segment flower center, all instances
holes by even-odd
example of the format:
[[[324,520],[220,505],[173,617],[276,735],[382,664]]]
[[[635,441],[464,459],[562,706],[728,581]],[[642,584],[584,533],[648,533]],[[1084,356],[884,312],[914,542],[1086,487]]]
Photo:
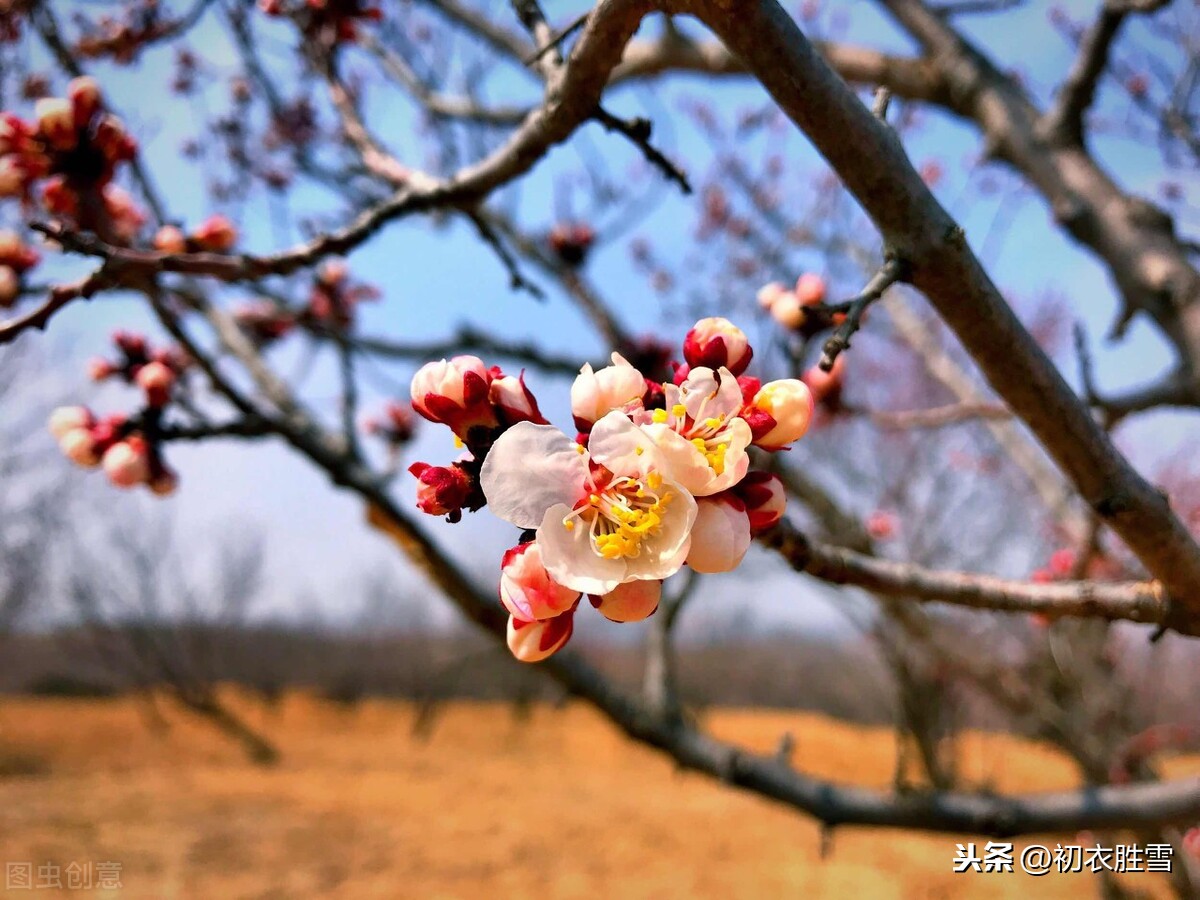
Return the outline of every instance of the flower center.
[[[620,476],[603,486],[594,485],[595,490],[577,504],[575,509],[562,522],[567,531],[581,526],[588,528],[594,551],[605,559],[634,558],[640,555],[643,542],[659,532],[667,508],[674,496],[670,490],[664,490],[661,476],[653,471],[640,481],[627,476]]]
[[[709,404],[706,398],[699,411],[699,417],[694,420],[687,414],[686,406],[677,403],[669,412],[664,409],[655,410],[652,415],[652,421],[661,424],[667,424],[670,428],[689,440],[692,445],[703,455],[710,469],[717,475],[723,474],[725,469],[725,455],[729,445],[727,432],[731,417],[724,415],[704,417],[705,407]]]

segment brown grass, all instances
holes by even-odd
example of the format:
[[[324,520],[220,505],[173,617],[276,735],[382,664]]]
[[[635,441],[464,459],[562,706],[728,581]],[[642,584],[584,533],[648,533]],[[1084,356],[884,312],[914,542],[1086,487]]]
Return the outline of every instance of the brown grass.
[[[955,838],[848,829],[835,835],[829,859],[821,860],[819,828],[797,814],[673,768],[664,757],[630,744],[586,708],[538,709],[522,724],[503,706],[461,703],[449,709],[426,742],[411,737],[412,708],[402,703],[370,702],[350,711],[294,695],[273,713],[242,701],[238,709],[280,743],[284,762],[272,769],[252,768],[234,748],[191,719],[164,709],[169,728],[154,729],[138,701],[0,700],[0,746],[45,763],[43,774],[0,779],[0,861],[121,861],[125,898],[521,898],[900,898],[1093,897],[1093,876],[952,875]],[[821,775],[886,785],[894,762],[890,732],[849,727],[807,714],[725,710],[709,716],[713,730],[763,750],[774,747],[784,730],[797,736],[796,764]],[[1071,784],[1071,768],[1053,754],[1003,737],[971,736],[964,745],[964,762],[971,779],[1003,789],[1047,789]],[[1139,875],[1133,883],[1165,896],[1159,876]]]

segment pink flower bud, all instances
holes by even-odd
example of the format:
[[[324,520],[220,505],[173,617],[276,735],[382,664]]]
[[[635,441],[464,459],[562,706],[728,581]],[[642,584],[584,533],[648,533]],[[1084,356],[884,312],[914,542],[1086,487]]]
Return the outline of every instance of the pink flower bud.
[[[751,540],[750,522],[744,504],[729,492],[711,497],[697,498],[697,514],[691,534],[691,545],[685,562],[699,573],[717,573],[730,571],[738,566],[744,557]]]
[[[127,191],[110,184],[105,186],[103,193],[103,199],[112,230],[123,243],[131,243],[147,220],[146,215]]]
[[[784,293],[787,293],[787,289],[782,283],[776,282],[772,282],[762,287],[757,294],[757,300],[761,307],[769,311]]]
[[[103,468],[111,483],[116,487],[128,488],[149,481],[150,469],[148,448],[144,440],[135,435],[115,443],[104,453],[102,461]]]
[[[794,293],[802,306],[811,306],[823,303],[826,297],[827,287],[823,278],[813,273],[805,273],[798,278]]]
[[[538,424],[547,424],[547,420],[541,414],[534,396],[524,382],[524,372],[519,377],[503,376],[496,378],[491,382],[489,394],[490,402],[499,410],[504,424],[510,426],[519,422],[528,421]]]
[[[35,103],[35,116],[40,134],[50,145],[60,150],[69,150],[76,145],[78,138],[77,128],[71,101],[61,98],[44,98]]]
[[[574,612],[569,612],[545,621],[529,622],[513,617],[509,619],[507,631],[507,641],[509,649],[517,660],[527,663],[539,662],[551,656],[568,642],[573,632]]]
[[[177,377],[174,371],[162,362],[155,361],[143,366],[138,370],[136,377],[137,384],[145,392],[148,404],[153,407],[162,407],[169,401],[171,389],[175,382]]]
[[[167,225],[160,228],[154,236],[154,247],[162,253],[177,254],[185,252],[187,248],[186,237],[181,229],[173,225]]]
[[[193,231],[192,236],[193,241],[204,250],[221,253],[226,252],[232,248],[237,241],[238,233],[236,227],[224,215],[214,214],[206,219]]]
[[[0,308],[8,308],[14,305],[20,294],[20,280],[16,271],[8,265],[0,265]]]
[[[824,403],[831,406],[836,405],[844,382],[845,357],[839,355],[835,361],[831,371],[827,373],[819,367],[815,366],[806,371],[802,377],[803,382],[807,385],[816,403]]]
[[[778,450],[786,447],[806,433],[813,416],[814,404],[811,392],[804,383],[796,379],[784,379],[765,384],[755,396],[752,407],[772,418],[774,424],[767,433],[755,437],[755,445],[768,450]]]
[[[788,330],[797,330],[804,326],[807,316],[804,305],[796,294],[791,291],[784,291],[770,307],[770,313],[779,325]]]
[[[1068,547],[1054,551],[1051,555],[1048,564],[1048,568],[1053,575],[1060,578],[1067,578],[1073,573],[1076,563],[1076,553]]]
[[[69,432],[79,429],[90,429],[94,424],[94,418],[92,414],[85,406],[66,406],[57,408],[51,413],[48,422],[48,428],[51,434],[56,440],[60,440]]]
[[[889,540],[894,537],[898,529],[896,518],[892,513],[882,510],[876,510],[867,517],[866,524],[866,530],[871,537],[876,540]]]
[[[492,374],[477,357],[465,355],[426,364],[413,377],[411,392],[413,408],[427,420],[448,425],[461,439],[466,440],[471,429],[479,426],[493,428],[499,425],[495,410],[488,399]]]
[[[67,95],[72,107],[74,124],[78,127],[83,127],[87,125],[101,108],[101,92],[98,84],[95,79],[87,76],[75,77],[67,86]]]
[[[611,621],[623,623],[641,621],[647,618],[657,610],[661,596],[662,582],[658,580],[637,580],[620,584],[611,592],[602,596],[589,595],[589,599],[593,607]]]
[[[20,166],[16,158],[11,156],[0,156],[0,197],[19,197],[23,194],[27,181],[25,173]]]
[[[728,368],[735,376],[742,374],[750,363],[753,353],[746,334],[727,319],[719,317],[712,317],[699,320],[688,333],[683,346],[684,357],[691,367],[706,367],[716,370],[722,367]]]
[[[19,275],[36,265],[40,261],[40,256],[37,251],[25,245],[18,234],[14,231],[6,229],[0,229],[0,264],[11,268]]]
[[[585,364],[573,382],[570,393],[572,411],[576,428],[582,432],[588,432],[594,423],[612,410],[639,407],[647,389],[645,376],[618,353],[612,355],[613,364],[594,371],[590,364]]]
[[[416,462],[409,467],[409,472],[418,479],[417,498],[417,505],[425,514],[454,517],[455,522],[461,517],[461,510],[467,505],[474,486],[471,478],[458,464],[447,467],[435,467],[423,462]]]
[[[97,443],[88,428],[77,428],[65,432],[59,439],[59,447],[64,456],[76,464],[88,468],[97,467],[100,463],[100,457],[97,451]]]
[[[552,580],[543,564],[539,545],[535,541],[518,545],[506,551],[503,557],[499,590],[500,600],[512,617],[526,621],[538,621],[553,618],[573,609],[580,596],[579,592],[568,589]]]
[[[732,489],[745,505],[752,533],[757,533],[771,528],[781,520],[786,510],[787,500],[786,490],[781,480],[775,475],[760,471],[751,471]]]

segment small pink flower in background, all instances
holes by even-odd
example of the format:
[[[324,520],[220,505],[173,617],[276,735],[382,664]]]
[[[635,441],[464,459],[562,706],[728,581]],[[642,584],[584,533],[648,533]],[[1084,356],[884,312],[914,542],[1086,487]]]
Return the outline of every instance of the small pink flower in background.
[[[41,137],[57,150],[71,150],[78,144],[78,131],[71,102],[64,98],[42,98],[35,103],[34,115]]]
[[[236,226],[225,216],[219,214],[215,214],[210,216],[194,229],[191,234],[191,241],[196,245],[198,249],[221,253],[229,251],[237,243],[238,233]]]
[[[712,370],[726,368],[735,376],[741,375],[751,362],[753,352],[746,334],[727,319],[719,317],[701,319],[687,334],[683,347],[684,357],[690,367],[704,367]]]
[[[1051,573],[1058,578],[1068,578],[1073,572],[1076,565],[1076,554],[1072,549],[1063,548],[1053,552],[1049,558],[1048,567]]]
[[[1196,859],[1200,859],[1200,827],[1193,826],[1186,831],[1182,839],[1182,844],[1184,851]]]
[[[838,355],[830,372],[826,372],[818,366],[814,366],[806,371],[801,379],[809,389],[815,403],[835,410],[839,404],[844,383],[845,355]]]
[[[641,621],[647,618],[657,610],[661,598],[662,582],[653,580],[630,581],[617,586],[613,591],[601,596],[589,595],[590,604],[605,617],[614,622],[624,623]]]
[[[152,361],[139,369],[136,376],[136,383],[145,392],[148,405],[155,407],[163,407],[169,400],[171,390],[176,381],[177,375],[169,366],[159,361]]]
[[[588,432],[593,424],[614,410],[628,411],[640,407],[647,390],[646,377],[619,354],[614,352],[612,356],[612,365],[594,371],[590,364],[585,364],[574,381],[570,392],[571,406],[575,427],[581,432]]]
[[[186,252],[187,248],[187,239],[183,231],[175,225],[164,225],[156,233],[153,241],[155,249],[163,253],[178,254]]]
[[[573,632],[574,612],[568,612],[548,620],[529,622],[510,616],[507,631],[507,644],[514,657],[521,662],[531,663],[545,660],[567,644]]]
[[[16,271],[9,266],[0,265],[0,308],[9,308],[14,305],[20,295],[21,289],[20,279]]]
[[[502,571],[499,590],[502,603],[512,617],[527,621],[538,621],[552,618],[572,610],[580,597],[580,592],[564,587],[553,580],[543,565],[540,547],[536,542],[528,542],[506,550],[502,560]]]
[[[866,522],[866,528],[869,535],[876,540],[889,540],[896,535],[898,528],[898,523],[894,514],[884,510],[876,510],[869,515]]]
[[[116,487],[128,488],[147,482],[151,473],[148,448],[143,438],[132,436],[124,440],[115,442],[103,455],[102,466],[111,483]]]
[[[753,409],[768,416],[771,423],[761,422],[755,431],[754,444],[766,450],[781,450],[802,437],[807,431],[812,420],[814,409],[814,400],[809,388],[801,381],[794,379],[783,379],[763,385],[755,396],[751,405]]]
[[[824,302],[827,294],[827,286],[825,280],[820,276],[814,273],[803,273],[797,280],[794,293],[802,306],[814,306]]]
[[[699,499],[697,513],[691,536],[691,546],[686,559],[687,564],[698,573],[712,574],[730,571],[739,565],[747,552],[751,539],[751,526],[745,507],[741,500],[731,494],[726,494],[716,497]]]
[[[771,528],[782,519],[786,510],[787,500],[786,490],[781,480],[773,474],[760,471],[751,471],[733,490],[745,505],[752,533],[757,533]]]
[[[770,311],[776,302],[786,293],[791,293],[787,290],[786,286],[779,282],[771,282],[759,289],[757,296],[758,302],[763,309]]]
[[[54,438],[60,440],[69,432],[80,429],[90,429],[95,423],[93,415],[85,406],[69,406],[67,407],[59,407],[52,412],[48,422],[48,429]]]

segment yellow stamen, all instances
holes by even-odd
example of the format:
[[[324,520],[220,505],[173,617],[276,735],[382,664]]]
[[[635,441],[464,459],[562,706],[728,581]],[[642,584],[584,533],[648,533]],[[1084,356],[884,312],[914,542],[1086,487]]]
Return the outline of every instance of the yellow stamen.
[[[667,422],[668,416],[666,410],[660,409],[655,409],[652,414],[652,421],[658,424],[663,424]]]

